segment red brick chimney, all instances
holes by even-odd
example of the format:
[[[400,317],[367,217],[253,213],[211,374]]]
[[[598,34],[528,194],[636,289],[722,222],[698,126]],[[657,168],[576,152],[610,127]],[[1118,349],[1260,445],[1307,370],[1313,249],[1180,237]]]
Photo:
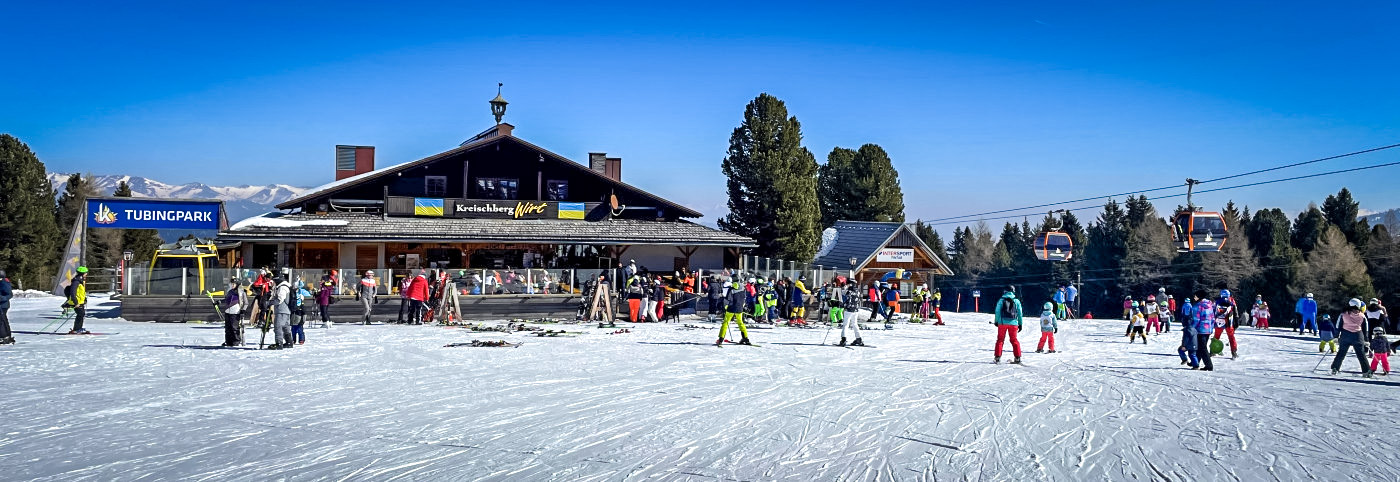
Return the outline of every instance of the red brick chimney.
[[[336,145],[335,180],[340,180],[375,170],[374,169],[374,146],[360,146]]]

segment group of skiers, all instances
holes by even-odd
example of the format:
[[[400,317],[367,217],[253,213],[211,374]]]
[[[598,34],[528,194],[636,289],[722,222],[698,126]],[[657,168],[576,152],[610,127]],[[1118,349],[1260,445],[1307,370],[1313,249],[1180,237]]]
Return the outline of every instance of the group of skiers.
[[[329,322],[328,305],[333,302],[334,280],[327,274],[313,287],[299,277],[293,278],[282,272],[275,273],[263,268],[245,290],[242,278],[232,277],[219,305],[224,316],[225,341],[221,346],[240,347],[245,344],[243,325],[244,316],[265,333],[271,330],[274,339],[267,349],[287,349],[306,342],[304,330],[308,299],[312,299],[319,307],[319,314],[324,324]]]
[[[1392,344],[1385,335],[1400,328],[1393,325],[1386,309],[1376,297],[1365,303],[1359,298],[1349,299],[1347,308],[1334,319],[1329,313],[1318,316],[1318,305],[1311,292],[1307,293],[1294,307],[1301,320],[1298,330],[1300,334],[1311,333],[1318,336],[1319,343],[1318,347],[1319,353],[1335,354],[1331,367],[1331,373],[1335,375],[1339,372],[1349,349],[1355,351],[1364,377],[1372,377],[1378,367],[1384,376],[1390,374],[1388,356],[1400,347],[1400,339]],[[1368,351],[1372,354],[1368,365],[1367,357]]]

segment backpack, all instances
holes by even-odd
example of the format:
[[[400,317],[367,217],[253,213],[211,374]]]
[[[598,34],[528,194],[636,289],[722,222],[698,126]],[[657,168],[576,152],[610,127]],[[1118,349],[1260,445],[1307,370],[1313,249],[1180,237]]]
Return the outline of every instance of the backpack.
[[[1011,298],[1004,298],[999,308],[1000,314],[1002,320],[1017,320],[1019,317],[1017,312],[1016,314],[1015,301]]]

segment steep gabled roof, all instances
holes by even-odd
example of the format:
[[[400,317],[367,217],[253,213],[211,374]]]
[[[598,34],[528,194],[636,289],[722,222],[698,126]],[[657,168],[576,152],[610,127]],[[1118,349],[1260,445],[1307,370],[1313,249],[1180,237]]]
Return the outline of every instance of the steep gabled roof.
[[[613,180],[581,164],[543,148],[505,133],[492,136],[479,135],[465,142],[459,147],[417,160],[399,164],[350,177],[311,189],[301,195],[277,205],[277,209],[292,209],[309,200],[329,196],[338,191],[371,182],[422,165],[503,142],[513,142],[532,150],[559,164],[569,167],[586,176],[592,176],[596,181],[610,185],[622,192],[653,200],[663,207],[678,213],[681,217],[696,218],[703,217],[702,213],[670,201],[626,183]]]
[[[824,254],[812,262],[817,265],[840,269],[849,268],[849,258],[857,258],[857,267],[862,267],[874,260],[879,250],[884,247],[902,233],[914,241],[915,248],[923,250],[927,256],[937,264],[940,269],[951,275],[953,271],[917,235],[908,225],[896,222],[878,222],[839,221],[833,226],[836,236],[833,246]]]

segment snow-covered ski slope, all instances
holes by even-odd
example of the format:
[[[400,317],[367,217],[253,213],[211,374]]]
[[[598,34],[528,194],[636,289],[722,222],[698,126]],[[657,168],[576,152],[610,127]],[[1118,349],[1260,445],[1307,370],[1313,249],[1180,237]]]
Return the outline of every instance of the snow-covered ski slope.
[[[1266,333],[1241,328],[1242,359],[1217,358],[1216,373],[1182,370],[1174,353],[1179,332],[1153,337],[1148,345],[1127,345],[1119,320],[1065,322],[1056,354],[1025,354],[1026,366],[990,364],[993,331],[986,315],[946,315],[949,326],[906,325],[864,333],[872,348],[821,347],[826,329],[750,329],[760,347],[710,346],[718,331],[667,324],[634,325],[627,335],[573,324],[549,327],[586,332],[578,337],[543,338],[426,326],[346,326],[309,330],[307,345],[284,351],[206,349],[221,343],[221,329],[207,325],[91,320],[89,328],[111,336],[17,335],[20,344],[0,347],[0,463],[6,480],[994,480],[1400,480],[1394,453],[1400,423],[1394,413],[1397,384],[1390,379],[1362,380],[1353,357],[1338,378],[1317,372],[1316,342],[1279,330]],[[10,313],[17,330],[35,331],[57,312],[58,298],[19,299]],[[474,339],[524,341],[520,348],[442,347]],[[1030,351],[1039,331],[1028,326],[1021,336]],[[93,312],[110,306],[97,299]]]

